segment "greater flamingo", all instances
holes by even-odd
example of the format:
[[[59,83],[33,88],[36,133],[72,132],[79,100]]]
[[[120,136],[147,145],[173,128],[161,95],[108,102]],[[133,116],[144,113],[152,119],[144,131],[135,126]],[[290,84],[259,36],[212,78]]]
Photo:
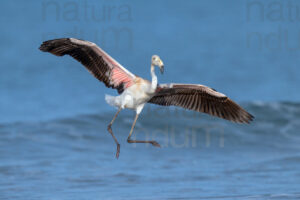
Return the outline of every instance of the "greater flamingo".
[[[109,124],[107,128],[109,132],[112,136],[117,146],[116,157],[119,158],[120,149],[120,145],[113,133],[111,128],[113,123],[122,109],[126,108],[135,110],[136,114],[127,141],[129,143],[150,143],[156,147],[160,147],[158,142],[151,140],[132,140],[131,137],[137,120],[146,103],[150,103],[165,106],[179,106],[187,109],[205,113],[231,121],[241,123],[249,123],[254,117],[240,106],[225,95],[213,89],[203,85],[195,84],[178,84],[174,83],[168,84],[159,84],[155,72],[155,66],[159,67],[162,74],[164,70],[164,64],[158,55],[152,55],[150,71],[152,79],[151,82],[133,74],[126,69],[120,64],[94,43],[87,41],[71,38],[62,38],[43,42],[39,49],[44,52],[49,52],[57,56],[69,55],[84,65],[92,75],[94,75],[98,80],[103,82],[109,88],[117,89],[119,96],[115,96],[105,95],[107,103],[118,108],[117,112]]]

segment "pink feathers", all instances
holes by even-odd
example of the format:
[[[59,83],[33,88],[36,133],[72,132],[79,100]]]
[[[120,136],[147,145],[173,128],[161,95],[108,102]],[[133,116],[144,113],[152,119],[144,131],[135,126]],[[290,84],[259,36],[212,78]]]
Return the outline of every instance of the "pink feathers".
[[[116,86],[123,84],[124,88],[125,89],[133,85],[134,83],[134,81],[133,81],[131,76],[130,76],[120,68],[119,67],[115,67],[112,69],[111,78],[112,81],[115,87]]]

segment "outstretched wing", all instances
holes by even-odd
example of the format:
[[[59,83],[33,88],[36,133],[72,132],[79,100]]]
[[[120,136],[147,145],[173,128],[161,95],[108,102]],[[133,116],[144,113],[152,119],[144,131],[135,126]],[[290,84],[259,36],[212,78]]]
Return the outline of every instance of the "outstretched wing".
[[[99,47],[95,44],[91,42],[72,38],[62,38],[58,39],[50,40],[43,42],[39,49],[44,52],[49,52],[57,56],[69,55],[84,65],[92,75],[94,75],[98,80],[103,82],[107,87],[117,89],[120,94],[127,88],[134,84],[135,75],[131,73]]]
[[[158,86],[156,93],[148,102],[151,103],[160,105],[165,106],[179,106],[183,108],[205,113],[235,122],[244,123],[248,123],[253,120],[253,116],[236,103],[223,94],[218,92],[213,89],[203,85],[189,84],[163,84]]]

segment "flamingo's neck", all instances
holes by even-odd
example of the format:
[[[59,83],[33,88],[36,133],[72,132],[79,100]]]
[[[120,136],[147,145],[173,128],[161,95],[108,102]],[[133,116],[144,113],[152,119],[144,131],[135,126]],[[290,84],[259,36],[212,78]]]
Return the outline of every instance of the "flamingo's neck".
[[[154,65],[152,63],[151,65],[151,78],[152,76],[151,88],[155,91],[157,87],[157,81],[158,83],[157,77],[155,73]]]

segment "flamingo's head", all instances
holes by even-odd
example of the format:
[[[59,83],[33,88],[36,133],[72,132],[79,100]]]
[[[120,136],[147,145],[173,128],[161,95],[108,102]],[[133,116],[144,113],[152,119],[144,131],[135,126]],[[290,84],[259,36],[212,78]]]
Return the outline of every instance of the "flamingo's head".
[[[163,74],[164,70],[164,65],[162,61],[158,55],[154,55],[153,54],[152,59],[151,61],[152,65],[159,67],[160,69],[161,74]]]

